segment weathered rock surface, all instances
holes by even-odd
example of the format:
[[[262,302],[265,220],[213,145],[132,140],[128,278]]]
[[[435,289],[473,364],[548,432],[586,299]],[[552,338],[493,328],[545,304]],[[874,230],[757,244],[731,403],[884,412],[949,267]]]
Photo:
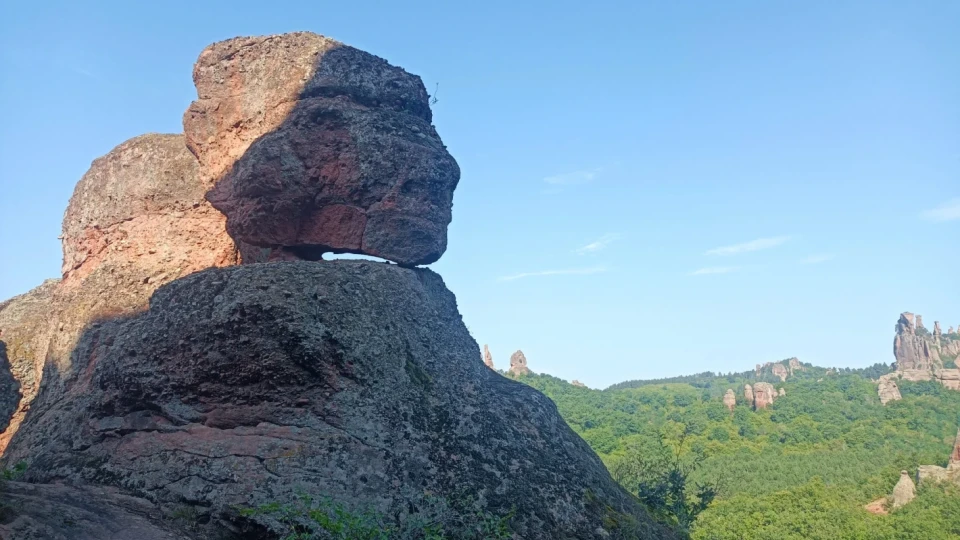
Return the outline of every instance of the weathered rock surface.
[[[744,398],[747,403],[751,406],[753,406],[755,399],[753,388],[749,383],[744,386]]]
[[[771,367],[772,374],[777,377],[782,381],[785,381],[789,373],[788,372],[787,367],[780,363],[774,363]]]
[[[0,435],[0,453],[17,428],[38,391],[45,364],[50,370],[69,371],[69,356],[83,330],[97,320],[136,313],[145,310],[151,293],[160,285],[205,268],[239,263],[237,248],[224,229],[225,218],[204,200],[204,189],[200,183],[196,161],[185,145],[183,135],[149,134],[126,141],[95,161],[77,185],[63,218],[63,280],[50,280],[32,291],[0,306],[0,339],[6,342],[14,376],[19,382],[23,396],[7,430]]]
[[[878,381],[878,394],[882,405],[884,405],[889,402],[902,399],[898,384],[897,383],[898,375],[896,372],[881,376]]]
[[[10,422],[20,402],[22,396],[19,382],[13,375],[10,364],[7,357],[6,344],[0,339],[0,433],[4,433]]]
[[[754,403],[754,409],[762,409],[767,407],[773,403],[778,395],[777,391],[772,384],[764,382],[758,382],[753,385]]]
[[[533,373],[527,366],[527,360],[521,350],[518,350],[511,355],[509,372],[514,375],[523,375]]]
[[[22,295],[15,297],[0,304],[0,340],[4,345],[6,359],[18,394],[6,394],[4,398],[6,405],[0,409],[0,425],[5,426],[0,432],[0,454],[20,425],[39,389],[48,348],[55,328],[51,318],[54,312],[52,299],[59,280],[47,280],[40,286]]]
[[[803,366],[798,359],[799,358],[793,357],[788,360],[788,364],[791,376],[796,371],[803,370]]]
[[[582,388],[586,388],[586,385],[578,380],[574,379],[571,383],[572,386],[580,387]]]
[[[158,508],[146,500],[125,495],[113,488],[95,487],[75,487],[62,485],[32,484],[7,481],[1,486],[2,502],[0,506],[0,538],[22,540],[102,540],[106,539],[167,540],[179,540],[191,538],[191,534],[177,526],[174,520],[164,517]]]
[[[723,397],[723,404],[729,409],[727,410],[733,411],[736,405],[736,397],[734,392],[732,389],[728,389],[725,393]]]
[[[913,324],[914,317],[912,313],[906,312],[901,314],[900,318],[896,326],[896,334],[894,342],[894,354],[898,370],[932,370],[936,363],[929,341],[922,336],[917,334],[916,329],[922,327],[918,320],[918,324],[915,328]]]
[[[785,396],[786,394],[786,392],[784,388],[779,388],[778,391],[778,396]]]
[[[484,363],[487,367],[491,369],[495,369],[495,368],[492,356],[487,345],[485,343],[483,351],[483,359]]]
[[[916,487],[913,481],[909,476],[908,472],[904,470],[901,474],[900,478],[893,490],[892,499],[892,507],[897,508],[901,507],[913,500],[916,496]]]
[[[960,431],[959,429],[949,458],[947,467],[942,467],[934,465],[921,465],[918,467],[917,478],[919,483],[928,482],[953,482],[960,485]]]
[[[553,403],[537,391],[487,370],[476,354],[477,346],[462,323],[454,297],[435,273],[364,261],[337,261],[324,263],[281,263],[206,270],[165,285],[152,296],[149,312],[92,326],[79,341],[68,371],[49,374],[26,422],[8,448],[3,463],[28,462],[25,481],[116,487],[156,503],[166,513],[187,505],[208,531],[229,530],[247,535],[277,527],[277,522],[259,516],[243,522],[234,509],[272,502],[287,502],[302,493],[403,517],[429,492],[442,497],[472,494],[476,507],[502,514],[515,507],[512,529],[523,539],[607,538],[604,529],[624,514],[637,516],[640,538],[671,537],[649,520],[634,499],[614,483],[595,454],[560,418]]]
[[[314,33],[294,33],[276,36],[237,38],[213,44],[202,52],[193,70],[198,97],[183,116],[189,148],[198,156],[204,184],[213,187],[207,198],[227,216],[227,229],[234,240],[271,250],[271,259],[319,259],[323,252],[365,253],[407,265],[429,264],[439,259],[447,247],[446,229],[451,220],[452,196],[460,176],[459,168],[433,128],[427,93],[421,79],[377,57]]]

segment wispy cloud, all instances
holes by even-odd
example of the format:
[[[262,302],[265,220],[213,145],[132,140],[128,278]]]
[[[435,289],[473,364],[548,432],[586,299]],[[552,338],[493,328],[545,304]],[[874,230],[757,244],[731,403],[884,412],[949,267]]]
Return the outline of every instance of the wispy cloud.
[[[928,221],[941,222],[960,220],[960,198],[954,198],[932,209],[926,210],[920,213],[921,218]]]
[[[595,241],[576,249],[575,252],[580,255],[595,253],[604,249],[611,243],[617,240],[620,236],[619,234],[609,233],[611,234],[606,234]]]
[[[689,273],[692,276],[730,273],[738,271],[740,267],[704,267]]]
[[[829,261],[833,259],[835,255],[829,254],[815,254],[807,257],[801,260],[801,264],[817,264]]]
[[[576,171],[550,176],[543,178],[544,182],[551,185],[562,186],[574,185],[587,183],[593,181],[602,170],[597,168],[590,170]]]
[[[704,254],[711,255],[727,256],[773,248],[783,244],[792,238],[789,236],[778,236],[780,237],[762,238],[743,243],[720,247],[709,250]]]
[[[558,269],[533,272],[528,272],[499,277],[497,281],[511,281],[524,278],[533,277],[557,275],[582,275],[602,273],[607,271],[607,267],[594,267],[574,269]]]
[[[70,67],[71,71],[84,76],[94,79],[100,79],[97,75],[90,71],[81,67],[75,65]]]

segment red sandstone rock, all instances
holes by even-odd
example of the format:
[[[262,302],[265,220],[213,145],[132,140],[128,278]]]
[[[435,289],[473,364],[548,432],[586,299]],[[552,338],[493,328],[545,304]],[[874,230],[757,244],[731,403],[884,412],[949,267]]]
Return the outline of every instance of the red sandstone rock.
[[[522,351],[518,350],[510,356],[510,367],[509,372],[514,375],[520,375],[533,373],[528,367],[526,358]]]
[[[428,264],[438,260],[446,248],[446,229],[451,219],[453,192],[459,180],[459,169],[434,129],[426,91],[421,79],[375,56],[311,32],[274,36],[231,39],[206,47],[193,68],[198,97],[185,114],[183,123],[189,146],[199,159],[204,184],[213,188],[206,197],[227,216],[227,230],[236,241],[271,250],[270,259],[319,259],[324,252],[364,253],[408,265]]]
[[[732,389],[728,389],[723,397],[723,403],[730,411],[734,410],[736,403],[736,397],[734,392]]]
[[[491,369],[495,369],[495,368],[492,356],[487,345],[485,343],[483,353],[483,359],[484,363],[487,367]]]
[[[770,383],[762,382],[758,382],[753,385],[754,401],[754,408],[759,410],[767,407],[773,403],[778,394],[775,388]]]

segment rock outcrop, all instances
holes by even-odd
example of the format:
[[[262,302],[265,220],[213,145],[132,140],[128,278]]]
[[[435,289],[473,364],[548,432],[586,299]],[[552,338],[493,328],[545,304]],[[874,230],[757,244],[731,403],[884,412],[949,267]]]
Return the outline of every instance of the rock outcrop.
[[[935,380],[949,389],[960,390],[960,368],[944,366],[955,365],[960,355],[960,339],[953,339],[950,334],[943,335],[939,322],[934,322],[934,329],[932,333],[923,328],[921,318],[908,312],[903,312],[896,326],[896,334],[894,342],[895,372],[889,376],[881,377],[878,391],[884,404],[892,399],[899,399],[899,392],[893,393],[889,385],[893,378],[900,378],[911,381],[922,381]]]
[[[893,489],[892,498],[892,508],[898,508],[907,504],[916,497],[916,486],[906,470],[903,470],[899,480]]]
[[[64,278],[0,305],[0,341],[21,396],[0,401],[0,413],[15,408],[3,438],[2,468],[25,462],[24,482],[11,482],[10,500],[30,508],[0,520],[0,533],[19,538],[60,537],[64,519],[82,521],[69,538],[277,538],[309,525],[307,519],[241,510],[329,499],[349,511],[374,512],[397,525],[432,508],[453,528],[481,515],[506,516],[513,537],[534,540],[559,538],[606,539],[629,530],[630,537],[674,539],[674,533],[654,523],[636,499],[614,482],[590,447],[567,426],[547,397],[484,366],[457,310],[455,298],[433,271],[365,261],[239,263],[319,258],[325,251],[373,254],[408,266],[435,261],[443,252],[459,170],[433,130],[426,92],[420,80],[380,59],[321,36],[300,34],[223,41],[204,50],[193,72],[199,96],[183,118],[191,157],[179,136],[146,136],[128,141],[97,162],[77,187],[64,222]],[[520,350],[511,357],[511,373],[530,373]],[[169,516],[190,514],[192,530],[175,530]]]
[[[764,382],[758,382],[753,385],[754,401],[754,408],[759,410],[770,406],[775,400],[778,395],[777,391],[772,384]]]
[[[72,371],[48,376],[30,414],[4,455],[5,463],[28,462],[25,478],[29,482],[112,486],[157,503],[165,513],[185,506],[197,514],[206,531],[278,534],[278,523],[265,517],[241,517],[235,509],[293,500],[299,496],[330,497],[350,508],[369,508],[388,516],[403,516],[422,505],[425,492],[453,501],[462,492],[473,495],[475,509],[502,515],[515,508],[511,529],[523,539],[606,538],[611,524],[628,514],[638,520],[643,538],[671,537],[650,522],[637,502],[612,480],[597,456],[561,419],[553,403],[539,392],[486,369],[458,312],[455,299],[434,272],[365,261],[248,265],[202,271],[162,287],[152,296],[149,312],[92,326],[82,337],[72,357]]]
[[[772,374],[777,377],[780,378],[781,382],[786,380],[789,374],[787,367],[780,363],[774,363],[771,367]]]
[[[22,397],[19,381],[13,375],[10,364],[7,357],[6,346],[4,342],[0,340],[0,434],[5,432],[19,404]]]
[[[728,389],[725,393],[723,397],[723,403],[725,407],[732,412],[736,405],[736,397],[733,389]]]
[[[578,380],[574,379],[571,383],[572,386],[583,388],[586,388],[586,385]]]
[[[803,367],[799,360],[795,357],[788,359],[788,364],[791,376],[796,371],[803,370]]]
[[[918,467],[917,479],[919,483],[930,482],[953,482],[960,485],[960,431],[959,429],[948,462],[947,467],[942,467],[934,465],[922,465]]]
[[[948,461],[948,466],[955,466],[960,467],[960,430],[959,428],[957,434],[952,452],[950,457]]]
[[[753,388],[749,383],[744,386],[744,398],[747,403],[751,406],[753,406],[755,398]]]
[[[483,361],[486,366],[491,369],[495,369],[494,362],[491,354],[487,345],[485,343],[483,350]]]
[[[890,373],[880,377],[878,381],[878,394],[882,405],[884,405],[889,402],[902,399],[897,382],[898,377],[898,373]]]
[[[532,372],[527,365],[527,360],[521,350],[518,350],[511,355],[509,372],[514,375],[522,375],[531,374]]]
[[[779,388],[778,391],[778,396],[781,397],[786,395],[786,392],[784,388]]]
[[[0,507],[3,517],[0,521],[0,538],[22,540],[78,539],[82,540],[119,539],[154,540],[180,540],[192,537],[190,533],[177,525],[171,516],[164,516],[157,506],[145,500],[127,495],[113,488],[104,487],[31,484],[7,481],[2,486],[3,501]],[[192,524],[180,523],[185,527]]]
[[[193,72],[198,96],[183,117],[188,145],[199,158],[202,180],[213,188],[207,198],[227,216],[227,231],[236,241],[270,250],[270,259],[294,258],[316,260],[325,252],[368,254],[411,266],[436,262],[446,249],[453,194],[461,172],[433,127],[428,95],[421,79],[370,54],[313,33],[296,33],[277,36],[232,39],[211,45],[202,52]]]
[[[94,162],[74,190],[63,219],[63,280],[50,280],[31,292],[6,302],[0,310],[0,340],[6,341],[11,368],[21,387],[22,398],[6,432],[0,435],[0,452],[17,428],[38,391],[44,368],[69,371],[69,356],[84,329],[98,320],[136,313],[145,310],[151,293],[160,285],[202,269],[239,263],[238,252],[224,228],[225,218],[205,201],[195,158],[189,153],[181,135],[150,134],[128,140]]]

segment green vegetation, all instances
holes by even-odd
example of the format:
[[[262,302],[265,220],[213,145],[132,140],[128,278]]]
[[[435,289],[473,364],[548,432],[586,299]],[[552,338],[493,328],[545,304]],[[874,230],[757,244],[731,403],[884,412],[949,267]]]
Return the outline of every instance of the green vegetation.
[[[754,371],[726,374],[705,373],[656,381],[629,381],[602,391],[576,387],[549,375],[521,376],[519,380],[543,392],[556,403],[562,416],[598,453],[616,480],[646,503],[652,513],[683,532],[685,520],[694,517],[689,530],[693,539],[840,538],[960,538],[960,488],[925,485],[914,502],[888,515],[874,515],[864,511],[865,504],[890,494],[902,468],[914,473],[919,464],[945,465],[960,421],[960,392],[948,390],[934,382],[900,382],[903,399],[881,406],[873,380],[891,369],[882,363],[869,368],[832,370],[807,366],[783,382],[766,374],[758,378]],[[767,381],[787,391],[769,409],[754,411],[744,403],[743,384]],[[731,413],[720,401],[728,388],[736,392],[738,403]],[[684,475],[682,491],[669,471],[679,468]],[[648,496],[651,491],[667,495],[660,500]],[[650,456],[675,456],[674,462]]]
[[[426,497],[411,514],[401,519],[392,519],[378,512],[367,509],[352,509],[331,499],[315,499],[306,495],[302,495],[290,504],[270,503],[254,508],[239,509],[240,515],[249,518],[264,518],[279,524],[285,531],[283,540],[453,540],[505,540],[511,538],[509,523],[513,516],[512,512],[500,517],[474,508],[471,500],[458,505],[456,511],[447,500],[437,497]]]

